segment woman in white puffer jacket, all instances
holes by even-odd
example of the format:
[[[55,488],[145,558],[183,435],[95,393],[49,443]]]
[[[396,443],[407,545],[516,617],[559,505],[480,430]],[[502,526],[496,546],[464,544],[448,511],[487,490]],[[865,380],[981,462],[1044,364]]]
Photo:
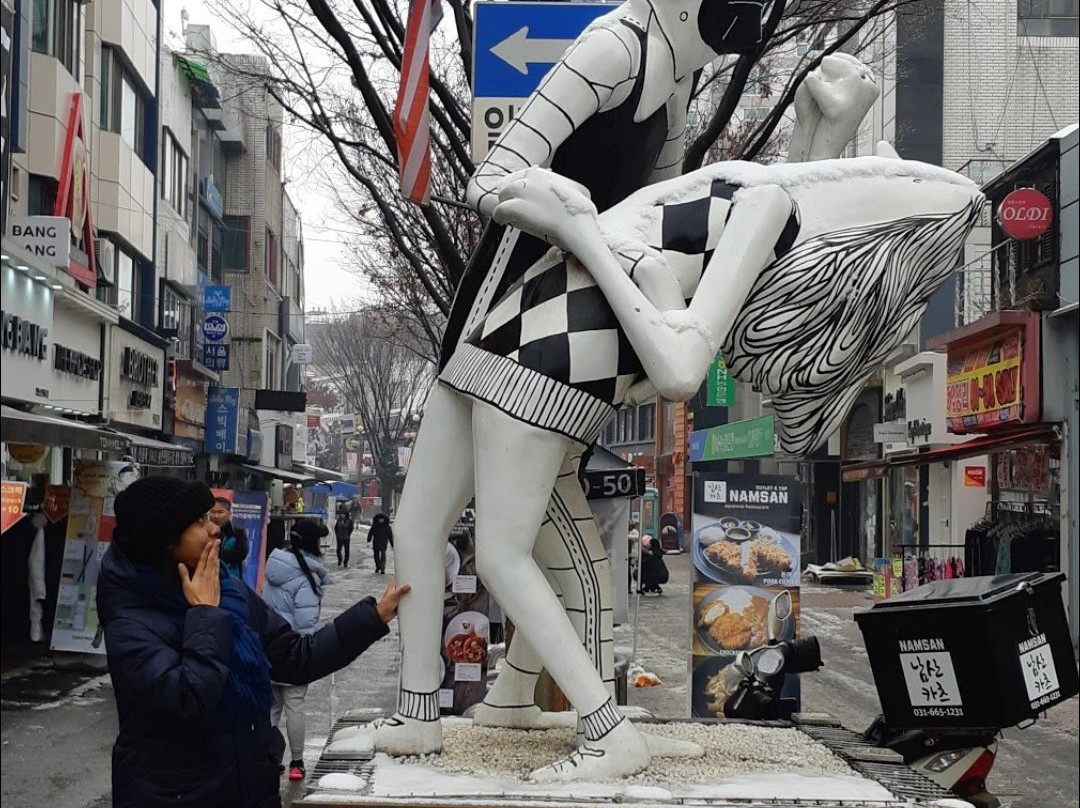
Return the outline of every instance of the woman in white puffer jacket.
[[[275,549],[268,558],[265,570],[264,600],[300,634],[314,634],[319,622],[323,588],[329,581],[329,574],[318,558],[322,555],[320,541],[329,531],[325,525],[312,519],[301,519],[295,523],[290,534],[291,547],[287,549]],[[303,705],[308,685],[289,685],[273,683],[275,701],[271,717],[272,726],[278,726],[284,713],[291,756],[289,767],[289,780],[302,780],[305,775],[303,755],[306,728]]]

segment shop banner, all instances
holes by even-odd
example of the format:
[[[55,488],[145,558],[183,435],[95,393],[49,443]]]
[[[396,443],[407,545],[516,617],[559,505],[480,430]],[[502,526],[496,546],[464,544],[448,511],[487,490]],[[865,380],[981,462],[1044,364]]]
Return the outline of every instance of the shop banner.
[[[460,522],[452,531],[445,548],[444,602],[440,668],[439,704],[442,714],[461,715],[471,706],[482,701],[487,692],[488,647],[491,640],[491,626],[489,616],[490,597],[476,575],[475,548],[471,527]]]
[[[0,533],[5,533],[18,522],[22,519],[27,484],[23,482],[3,481],[0,490],[0,513]]]
[[[110,546],[115,520],[113,505],[115,496],[138,478],[137,468],[126,462],[77,460],[74,467],[70,495],[66,538],[51,645],[53,650],[100,654],[106,653],[96,609],[96,588],[100,561]]]
[[[51,524],[55,524],[67,517],[70,508],[71,490],[68,485],[47,485],[42,511]]]
[[[775,441],[774,432],[774,416],[769,415],[752,419],[692,432],[690,436],[689,454],[691,462],[698,462],[768,456],[774,454]]]
[[[247,558],[243,563],[242,579],[254,591],[260,592],[264,583],[265,561],[265,546],[269,516],[269,496],[267,492],[221,489],[213,489],[214,496],[224,498],[232,502],[231,520],[234,527],[246,530],[249,542],[249,550]]]
[[[986,466],[977,466],[965,465],[963,469],[964,487],[970,487],[985,488],[986,484]]]
[[[1021,379],[1023,332],[1018,330],[989,341],[949,355],[946,394],[946,413],[949,431],[958,434],[982,431],[989,427],[1024,422],[1023,395]]]
[[[800,537],[803,514],[803,485],[788,476],[701,474],[694,479],[691,551],[693,561],[691,663],[691,716],[697,718],[722,718],[735,656],[740,651],[761,647],[770,641],[770,623],[776,640],[787,641],[797,637],[800,614]],[[782,696],[798,700],[798,677],[790,676]],[[790,598],[790,615],[784,606]]]
[[[240,411],[240,388],[211,387],[208,394],[205,421],[205,449],[208,454],[215,454],[219,453],[235,455],[240,453],[239,446],[240,427],[239,423]]]
[[[730,374],[722,354],[718,353],[709,369],[707,377],[707,407],[732,407],[735,403],[735,380]]]

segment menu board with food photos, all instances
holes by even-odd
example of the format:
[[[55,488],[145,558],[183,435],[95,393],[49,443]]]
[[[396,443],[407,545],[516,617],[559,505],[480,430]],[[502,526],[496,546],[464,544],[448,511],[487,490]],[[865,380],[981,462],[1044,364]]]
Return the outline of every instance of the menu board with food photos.
[[[445,548],[444,604],[440,659],[440,684],[439,699],[441,711],[445,714],[460,715],[471,706],[482,701],[487,692],[488,648],[491,638],[491,626],[489,615],[490,597],[476,575],[474,535],[470,521],[464,520],[453,529]]]
[[[727,674],[739,651],[756,649],[774,640],[785,641],[796,638],[799,626],[800,537],[803,514],[803,484],[788,476],[737,474],[701,474],[695,477],[690,547],[693,562],[691,664],[691,717],[722,718],[728,683]],[[798,677],[788,677],[783,696],[798,697]],[[777,608],[789,594],[793,609]]]

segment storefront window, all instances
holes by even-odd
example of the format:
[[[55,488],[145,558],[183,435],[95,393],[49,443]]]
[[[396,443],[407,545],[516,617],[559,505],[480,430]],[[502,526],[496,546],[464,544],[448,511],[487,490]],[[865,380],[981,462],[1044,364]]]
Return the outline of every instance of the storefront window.
[[[888,552],[894,554],[917,547],[921,540],[919,519],[920,511],[920,486],[918,466],[906,466],[892,469],[889,476],[890,494],[890,507],[888,537],[889,545]]]

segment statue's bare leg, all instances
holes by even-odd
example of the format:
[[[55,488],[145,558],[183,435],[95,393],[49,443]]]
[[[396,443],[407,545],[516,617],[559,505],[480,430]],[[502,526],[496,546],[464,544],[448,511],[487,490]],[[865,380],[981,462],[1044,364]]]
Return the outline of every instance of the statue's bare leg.
[[[614,697],[613,623],[611,617],[610,563],[582,491],[578,476],[580,455],[564,459],[533,552],[533,557],[562,601],[564,609],[609,690]],[[474,721],[482,725],[533,729],[572,726],[575,720],[572,714],[543,713],[535,703],[534,691],[542,666],[539,657],[523,636],[518,635],[510,645],[503,668],[481,706],[475,712]]]
[[[473,428],[477,514],[476,535],[478,574],[520,633],[538,654],[540,660],[580,715],[585,731],[583,744],[567,758],[533,773],[538,780],[562,780],[615,777],[639,771],[648,765],[650,757],[647,746],[634,727],[621,714],[561,604],[531,554],[557,478],[567,455],[577,454],[579,447],[564,437],[525,424],[488,405],[476,403],[473,409]]]
[[[473,494],[471,401],[437,384],[426,402],[424,420],[418,435],[394,526],[395,537],[394,556],[396,580],[413,585],[411,593],[401,601],[399,612],[402,658],[398,711],[391,717],[375,724],[375,749],[394,755],[428,754],[441,750],[441,730],[438,700],[438,657],[441,635],[444,582],[443,556],[448,534]]]

